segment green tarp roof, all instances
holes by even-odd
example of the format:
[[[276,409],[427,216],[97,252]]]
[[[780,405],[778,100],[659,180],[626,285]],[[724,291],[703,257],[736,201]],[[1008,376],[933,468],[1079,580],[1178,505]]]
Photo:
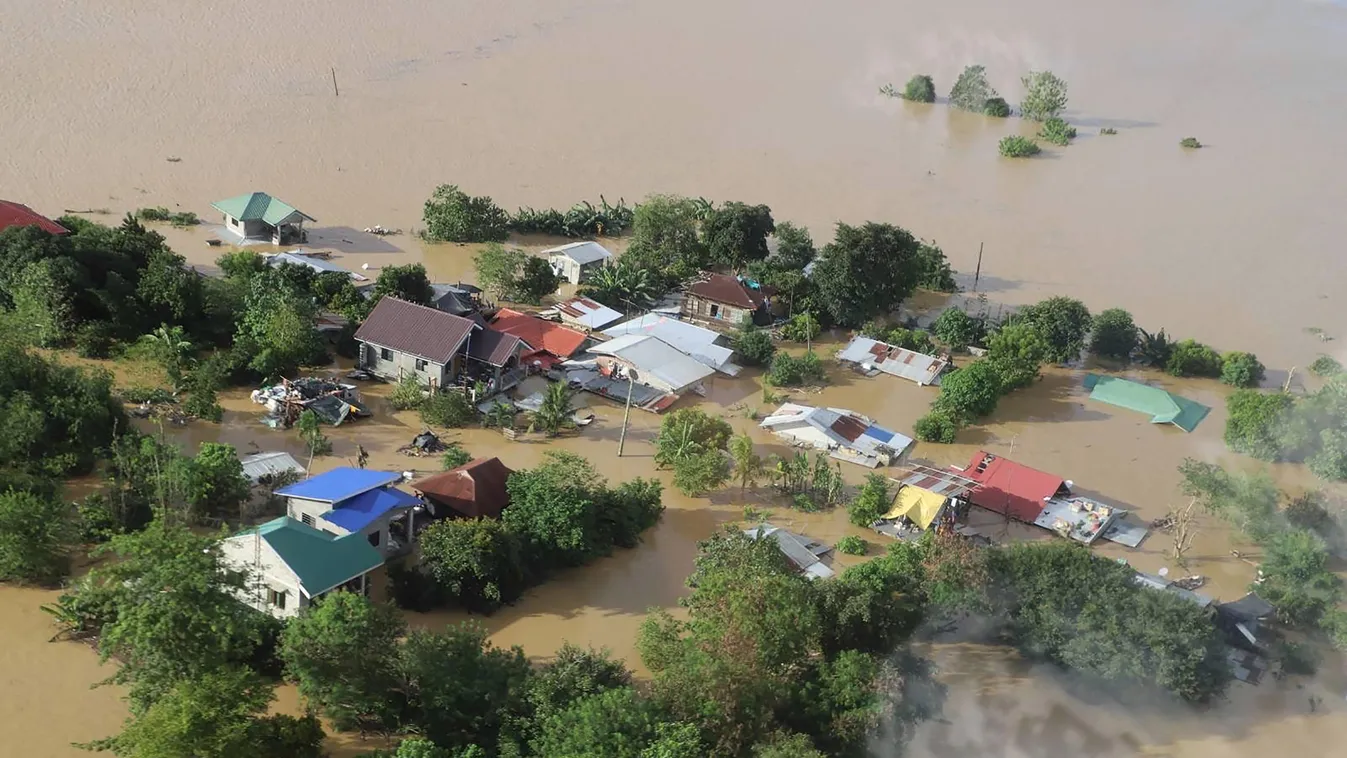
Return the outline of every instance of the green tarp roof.
[[[356,533],[340,537],[321,531],[289,517],[281,517],[256,527],[256,531],[298,577],[306,594],[310,596],[323,593],[379,566],[384,562],[381,554],[370,545],[365,535]]]
[[[1090,374],[1085,377],[1085,387],[1091,390],[1089,398],[1150,415],[1152,423],[1171,423],[1190,433],[1210,411],[1209,407],[1159,388],[1122,378]]]
[[[213,207],[231,217],[244,221],[260,220],[269,225],[276,226],[289,217],[297,213],[305,219],[312,222],[316,220],[286,203],[262,192],[255,192],[211,203]]]

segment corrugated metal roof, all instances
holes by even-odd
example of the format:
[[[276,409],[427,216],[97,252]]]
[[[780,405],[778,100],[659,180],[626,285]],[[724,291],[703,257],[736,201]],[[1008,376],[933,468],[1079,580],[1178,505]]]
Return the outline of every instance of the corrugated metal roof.
[[[30,226],[36,226],[50,234],[59,235],[69,234],[71,232],[54,221],[36,212],[26,205],[11,201],[0,200],[0,232],[9,227]]]
[[[563,320],[567,319],[591,329],[600,329],[621,318],[622,314],[589,298],[577,297],[558,304],[556,308],[563,316]]]
[[[340,467],[278,490],[277,495],[321,502],[334,503],[339,502],[376,488],[391,484],[401,478],[400,473],[345,467]]]
[[[296,213],[304,219],[312,222],[316,220],[292,206],[263,192],[254,192],[211,203],[213,207],[228,216],[244,221],[260,220],[275,227]]]
[[[834,575],[832,569],[822,562],[816,551],[810,549],[810,544],[821,544],[810,540],[802,535],[798,535],[768,524],[762,524],[753,528],[744,530],[744,534],[754,539],[771,538],[776,542],[783,553],[798,569],[813,578],[826,578]],[[829,550],[822,551],[825,555]]]
[[[786,403],[760,422],[760,426],[799,443],[808,444],[818,449],[846,449],[873,460],[891,452],[891,457],[899,456],[913,444],[913,439],[874,424],[870,418],[846,409],[834,408],[822,408]]]
[[[256,482],[265,477],[292,471],[302,475],[306,473],[305,469],[288,453],[281,451],[272,451],[259,453],[247,456],[241,459],[244,475],[252,481]]]
[[[541,254],[550,257],[559,255],[570,259],[579,264],[583,265],[611,258],[613,254],[595,241],[581,241],[543,250]]]
[[[468,343],[468,356],[496,367],[504,367],[524,342],[517,336],[488,328],[479,331],[471,336]]]
[[[867,337],[857,336],[837,356],[839,360],[872,367],[882,372],[910,380],[924,386],[937,384],[940,376],[948,365],[947,361],[936,357],[897,347]]]
[[[413,483],[412,488],[427,497],[433,503],[443,505],[468,518],[498,518],[509,501],[506,485],[508,478],[513,472],[496,457],[475,460],[454,469],[430,476]]]
[[[961,473],[980,483],[980,487],[970,493],[969,500],[974,505],[1032,524],[1042,511],[1046,500],[1065,490],[1065,481],[1061,478],[983,451],[977,451],[973,456],[968,467]]]
[[[752,310],[761,306],[765,301],[765,294],[762,290],[750,286],[734,276],[715,273],[704,274],[705,278],[688,287],[688,292],[709,300]]]
[[[357,340],[409,354],[443,365],[449,363],[472,331],[478,328],[473,321],[428,307],[385,296],[378,303],[353,337]]]
[[[1160,388],[1117,377],[1088,374],[1085,378],[1085,387],[1091,390],[1090,399],[1095,400],[1150,415],[1152,423],[1171,423],[1187,432],[1192,432],[1210,411],[1208,407]]]
[[[417,505],[420,501],[412,495],[392,487],[379,487],[341,501],[331,510],[321,515],[321,519],[338,526],[349,532],[358,532],[390,511]]]
[[[906,471],[889,479],[901,485],[916,487],[948,497],[964,497],[971,491],[981,486],[978,482],[954,472],[915,463],[905,463]]]
[[[286,264],[304,266],[320,273],[331,272],[338,272],[347,274],[353,281],[362,282],[369,280],[363,275],[343,268],[329,261],[314,257],[290,252],[283,252],[267,256],[265,260],[268,265],[275,266]]]
[[[676,393],[693,386],[714,373],[713,369],[683,353],[654,337],[633,334],[622,336],[590,348],[590,352],[600,355],[611,355],[629,364],[637,370],[639,382],[651,376],[666,385],[669,390]]]
[[[241,533],[241,538],[255,532],[254,539],[263,539],[300,581],[302,591],[310,597],[324,593],[376,568],[384,563],[382,555],[370,545],[363,535],[355,534],[339,537],[319,530],[288,517],[282,517]]]
[[[730,375],[736,375],[743,369],[731,362],[733,350],[718,343],[724,337],[719,333],[659,313],[650,313],[608,328],[603,331],[606,336],[615,337],[631,334],[641,334],[655,337],[678,350],[717,370]]]

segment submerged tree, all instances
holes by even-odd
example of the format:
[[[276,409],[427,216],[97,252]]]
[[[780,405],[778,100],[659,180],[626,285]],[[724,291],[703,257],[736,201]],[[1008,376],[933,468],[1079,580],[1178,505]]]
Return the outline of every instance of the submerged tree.
[[[951,89],[949,97],[951,104],[960,109],[975,112],[983,112],[989,99],[998,97],[997,92],[990,85],[987,80],[984,65],[968,65],[961,73]]]
[[[1019,108],[1024,118],[1042,122],[1059,116],[1067,104],[1067,83],[1049,71],[1032,71],[1021,80],[1026,92]]]

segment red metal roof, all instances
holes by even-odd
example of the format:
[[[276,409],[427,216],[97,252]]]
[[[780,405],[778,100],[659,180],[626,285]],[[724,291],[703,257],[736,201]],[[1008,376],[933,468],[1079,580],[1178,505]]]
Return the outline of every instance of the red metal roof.
[[[54,221],[37,213],[27,206],[16,202],[0,200],[0,232],[9,227],[22,226],[37,226],[51,234],[58,235],[69,234],[70,230],[63,227]]]
[[[477,325],[471,320],[391,297],[385,296],[378,303],[353,337],[357,340],[420,357],[442,365],[447,364],[458,351],[469,334]]]
[[[1023,465],[984,451],[977,451],[962,475],[980,483],[981,487],[969,494],[969,501],[975,505],[1032,524],[1044,508],[1044,499],[1054,496],[1066,488],[1062,478]]]
[[[859,436],[865,432],[869,425],[852,416],[844,415],[840,415],[831,425],[831,429],[849,441],[854,442]]]
[[[467,518],[499,518],[501,511],[508,505],[507,478],[514,472],[504,465],[498,457],[474,460],[460,467],[431,476],[413,483],[411,487],[436,505],[446,507]]]
[[[762,291],[749,287],[734,276],[716,273],[706,274],[705,279],[690,286],[688,292],[709,300],[748,309],[756,309],[764,303],[765,299]]]
[[[492,321],[492,328],[518,337],[536,351],[542,351],[558,358],[567,359],[579,349],[586,339],[586,335],[556,323],[547,321],[534,316],[502,307]]]

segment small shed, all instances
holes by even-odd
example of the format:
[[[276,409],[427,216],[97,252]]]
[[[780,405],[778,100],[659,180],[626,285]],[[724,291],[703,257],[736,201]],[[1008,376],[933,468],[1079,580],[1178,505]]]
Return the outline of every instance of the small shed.
[[[782,552],[801,573],[811,580],[836,576],[834,570],[823,561],[823,557],[831,552],[831,548],[817,540],[764,523],[752,528],[744,530],[744,534],[754,539],[768,538],[774,540]]]
[[[305,221],[315,223],[315,219],[292,206],[264,192],[252,192],[212,203],[212,207],[222,213],[226,230],[245,241],[269,242],[278,245],[290,245],[307,242],[307,234],[303,227]]]
[[[688,390],[698,390],[705,379],[715,373],[712,368],[654,337],[630,334],[590,347],[589,352],[597,356],[596,361],[601,371],[610,374],[617,372],[630,372],[635,381],[669,393],[680,394]]]
[[[912,439],[879,426],[870,418],[846,409],[813,407],[786,402],[761,422],[760,426],[795,445],[826,451],[831,457],[871,468],[890,465],[904,454],[913,443]]]
[[[282,451],[269,451],[242,457],[241,462],[244,474],[254,485],[264,481],[272,480],[276,477],[287,472],[303,475],[307,472],[290,454]]]
[[[294,265],[306,267],[320,274],[332,272],[346,273],[357,287],[370,282],[368,277],[344,268],[322,258],[307,254],[301,250],[291,251],[266,256],[265,261],[269,266]]]
[[[941,376],[950,364],[947,360],[898,347],[866,337],[857,336],[837,356],[839,361],[851,363],[868,375],[881,372],[912,381],[921,386],[938,385]]]
[[[556,247],[542,251],[556,274],[572,284],[579,284],[587,280],[597,270],[608,264],[613,254],[595,241],[582,241]]]
[[[1209,407],[1157,387],[1117,377],[1087,374],[1083,385],[1090,390],[1090,399],[1150,415],[1152,423],[1161,424],[1165,423],[1172,424],[1186,432],[1192,432],[1210,411]]]
[[[727,337],[719,333],[660,313],[649,313],[605,329],[603,334],[614,338],[632,334],[653,336],[721,373],[736,377],[743,369],[732,361],[734,351],[726,345]]]
[[[700,279],[689,287],[681,306],[681,313],[686,318],[714,323],[721,323],[738,328],[747,318],[762,326],[771,322],[770,297],[775,293],[774,289],[740,277],[716,273],[703,273]]]

